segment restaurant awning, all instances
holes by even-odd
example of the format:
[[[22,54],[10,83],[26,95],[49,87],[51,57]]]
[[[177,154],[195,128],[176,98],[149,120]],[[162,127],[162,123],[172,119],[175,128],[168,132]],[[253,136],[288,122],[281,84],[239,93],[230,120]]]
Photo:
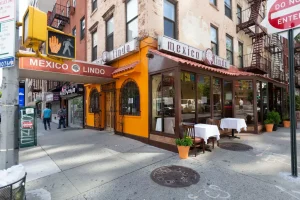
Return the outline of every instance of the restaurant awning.
[[[262,75],[249,72],[242,71],[237,68],[238,67],[232,66],[229,69],[225,69],[217,68],[200,63],[175,56],[168,54],[164,53],[154,49],[150,49],[149,51],[160,56],[162,56],[169,59],[174,61],[180,64],[185,64],[190,66],[217,73],[229,76],[240,77],[258,77],[261,79],[267,80],[265,81],[267,82],[271,82],[284,86],[286,86],[286,84],[280,82],[268,77]]]
[[[112,73],[113,77],[114,78],[115,78],[126,75],[130,73],[136,72],[140,72],[138,66],[140,62],[139,61],[135,61],[137,62],[134,62],[125,66],[123,66],[119,68],[118,68]]]

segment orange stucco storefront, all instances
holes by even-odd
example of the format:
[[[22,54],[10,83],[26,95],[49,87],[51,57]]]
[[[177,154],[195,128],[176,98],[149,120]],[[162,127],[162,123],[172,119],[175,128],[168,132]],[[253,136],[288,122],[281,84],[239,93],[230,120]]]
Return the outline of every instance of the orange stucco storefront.
[[[148,100],[149,96],[148,69],[148,61],[147,54],[149,49],[157,48],[157,41],[151,38],[146,38],[139,42],[135,51],[123,56],[122,58],[106,63],[109,65],[118,69],[112,74],[115,81],[107,84],[86,84],[85,89],[86,117],[85,121],[86,127],[108,130],[114,130],[116,133],[134,138],[137,137],[141,140],[148,140],[149,132],[149,113],[148,111],[149,107]],[[139,106],[139,112],[134,115],[124,113],[120,111],[121,107],[120,105],[121,89],[128,81],[135,82],[138,88],[139,94],[139,98],[138,102]],[[118,53],[118,48],[115,53]],[[96,91],[99,95],[95,94]],[[99,109],[96,109],[98,105]]]

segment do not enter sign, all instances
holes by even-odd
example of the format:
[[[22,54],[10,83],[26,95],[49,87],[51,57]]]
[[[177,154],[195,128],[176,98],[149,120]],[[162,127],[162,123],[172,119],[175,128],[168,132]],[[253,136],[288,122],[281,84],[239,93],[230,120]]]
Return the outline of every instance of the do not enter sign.
[[[273,33],[285,31],[293,28],[300,27],[300,0],[271,0],[267,2],[267,20],[265,19],[267,22],[268,34]]]

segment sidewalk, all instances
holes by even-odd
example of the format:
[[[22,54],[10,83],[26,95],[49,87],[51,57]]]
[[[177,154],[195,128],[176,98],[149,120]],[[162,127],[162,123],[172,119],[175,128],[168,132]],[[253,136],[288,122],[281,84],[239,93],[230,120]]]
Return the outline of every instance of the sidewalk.
[[[31,200],[66,199],[83,200],[87,199],[100,200],[130,200],[138,200],[143,199],[147,200],[224,199],[291,199],[300,200],[300,179],[294,179],[290,177],[290,151],[289,130],[281,128],[276,132],[261,135],[245,134],[240,134],[241,140],[222,138],[220,143],[232,142],[250,145],[254,149],[247,151],[231,151],[217,147],[211,152],[200,153],[196,158],[192,156],[186,160],[180,160],[178,154],[147,145],[131,139],[115,135],[111,132],[99,131],[85,129],[81,130],[68,129],[64,130],[57,130],[56,124],[52,124],[52,131],[44,131],[39,119],[38,130],[38,147],[23,149],[20,153],[20,162],[25,166],[28,173],[26,188],[28,194],[27,199]],[[160,166],[177,165],[192,168],[200,174],[200,181],[195,185],[184,188],[171,188],[158,185],[150,178],[151,172]],[[42,198],[34,194],[40,192],[48,193],[51,197],[46,195]],[[298,142],[298,164],[300,169],[300,146]],[[299,132],[297,140],[300,140]]]

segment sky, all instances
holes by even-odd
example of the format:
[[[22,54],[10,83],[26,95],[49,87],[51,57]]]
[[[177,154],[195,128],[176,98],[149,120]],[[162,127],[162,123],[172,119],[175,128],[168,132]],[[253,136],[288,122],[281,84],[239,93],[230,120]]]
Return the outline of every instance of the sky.
[[[22,18],[24,13],[25,13],[26,10],[28,5],[28,0],[18,0],[19,2],[19,20],[20,22]],[[2,85],[2,69],[0,69],[0,85]],[[20,34],[21,36],[21,32],[20,30]]]

